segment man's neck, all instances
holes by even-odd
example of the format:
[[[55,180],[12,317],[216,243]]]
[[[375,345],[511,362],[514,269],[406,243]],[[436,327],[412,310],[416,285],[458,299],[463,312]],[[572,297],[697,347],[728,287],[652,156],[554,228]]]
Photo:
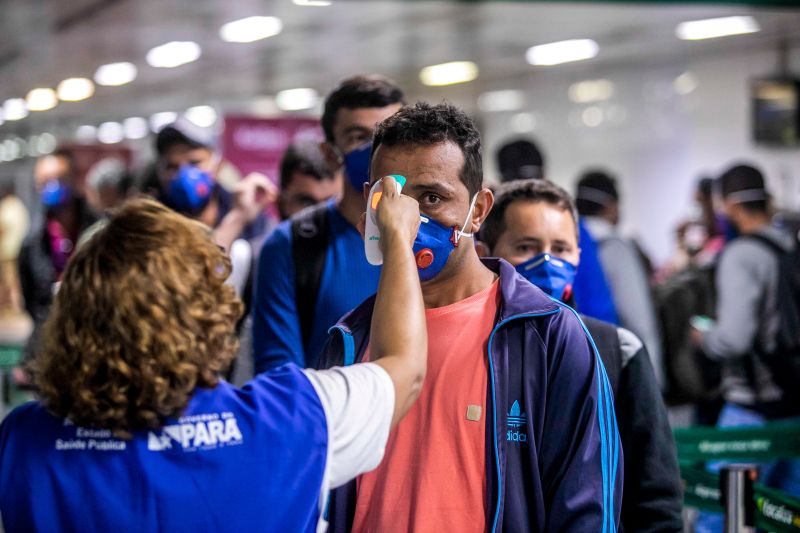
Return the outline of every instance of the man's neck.
[[[765,214],[766,215],[756,215],[749,217],[742,217],[742,220],[737,221],[737,225],[741,234],[746,235],[752,234],[757,232],[770,224],[770,220],[769,216]]]
[[[464,259],[464,264],[460,265],[456,274],[439,283],[435,279],[423,285],[423,298],[426,309],[437,308],[453,304],[463,300],[489,287],[497,277],[495,273],[484,266],[476,253],[468,253]],[[472,245],[471,240],[465,240],[465,245]]]
[[[360,218],[366,207],[366,203],[361,193],[356,191],[352,187],[348,182],[344,184],[345,189],[341,198],[337,203],[336,207],[345,220],[355,227],[359,224]]]

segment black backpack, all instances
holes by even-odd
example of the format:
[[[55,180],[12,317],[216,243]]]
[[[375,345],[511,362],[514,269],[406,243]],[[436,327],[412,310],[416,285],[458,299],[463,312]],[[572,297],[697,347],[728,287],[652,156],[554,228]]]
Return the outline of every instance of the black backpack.
[[[329,202],[325,202],[306,208],[291,218],[292,256],[294,262],[295,280],[295,298],[297,314],[299,320],[304,351],[307,351],[313,325],[316,304],[323,271],[324,271],[329,232],[327,212]]]
[[[794,248],[789,252],[772,240],[764,236],[755,234],[745,237],[762,243],[777,255],[779,266],[779,277],[777,285],[777,309],[779,317],[779,326],[776,338],[776,348],[769,353],[760,352],[762,360],[769,369],[775,383],[790,399],[800,399],[798,388],[800,381],[800,235],[794,235]]]

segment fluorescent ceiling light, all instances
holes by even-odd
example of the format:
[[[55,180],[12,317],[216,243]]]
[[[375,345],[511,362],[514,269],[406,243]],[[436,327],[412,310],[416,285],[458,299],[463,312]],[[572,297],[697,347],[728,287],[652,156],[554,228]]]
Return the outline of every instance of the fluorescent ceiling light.
[[[123,127],[125,138],[134,140],[144,138],[149,134],[149,129],[147,120],[141,117],[131,117],[123,120]]]
[[[727,17],[683,22],[678,25],[675,30],[677,37],[683,40],[698,40],[753,33],[760,31],[760,28],[756,20],[750,16],[733,16]]]
[[[279,92],[276,96],[276,103],[279,109],[286,111],[295,111],[307,109],[314,107],[317,103],[319,98],[317,93],[314,89],[308,88],[296,88]]]
[[[332,0],[292,0],[294,4],[299,6],[318,7],[326,7],[332,5]]]
[[[604,115],[602,109],[596,106],[591,106],[582,111],[581,117],[584,124],[588,127],[596,127],[600,125],[604,120]]]
[[[48,132],[45,132],[39,136],[37,145],[37,149],[39,153],[45,155],[53,152],[57,145],[57,141],[54,135]]]
[[[29,114],[25,100],[21,98],[12,98],[5,101],[3,105],[3,116],[6,121],[14,121],[23,119]]]
[[[121,142],[124,138],[124,130],[123,125],[117,122],[104,122],[98,128],[97,133],[97,137],[100,142],[106,144],[113,144]]]
[[[95,88],[93,82],[86,78],[70,78],[62,81],[58,87],[58,96],[60,100],[74,102],[84,100],[90,97],[94,94]]]
[[[673,88],[676,93],[683,96],[687,95],[694,91],[697,87],[698,83],[695,77],[691,72],[687,71],[674,79],[673,84]]]
[[[97,133],[97,128],[92,125],[80,125],[76,130],[75,135],[76,139],[82,142],[92,142],[96,139]]]
[[[100,66],[95,72],[94,79],[97,84],[103,86],[120,86],[131,82],[137,77],[137,68],[133,63],[127,62],[119,62]]]
[[[153,132],[157,133],[164,127],[176,121],[178,117],[177,113],[173,112],[161,112],[152,114],[149,120],[151,129]]]
[[[187,109],[184,115],[189,121],[200,127],[205,128],[211,127],[216,121],[218,116],[216,111],[212,106],[204,105],[197,106]]]
[[[52,109],[57,105],[58,101],[55,91],[49,88],[35,88],[28,93],[25,100],[28,110],[33,111],[46,111]]]
[[[282,31],[283,25],[279,18],[270,16],[252,16],[224,24],[220,30],[220,35],[221,39],[227,42],[242,43],[249,43],[277,35]]]
[[[492,91],[481,94],[478,99],[478,105],[481,110],[485,112],[496,112],[513,111],[521,109],[525,103],[525,96],[523,91],[519,90],[500,90],[496,91]]]
[[[510,121],[510,125],[513,132],[518,133],[526,133],[534,130],[536,123],[535,117],[530,113],[518,113],[513,115]]]
[[[174,68],[197,60],[201,54],[201,48],[197,43],[190,41],[174,41],[155,47],[148,52],[145,59],[151,66],[159,68]]]
[[[599,79],[597,80],[587,80],[575,83],[570,86],[568,92],[569,98],[572,102],[580,104],[603,101],[607,100],[613,97],[615,91],[615,87],[613,83],[606,79]]]
[[[590,39],[575,39],[534,46],[528,49],[526,53],[526,59],[529,64],[537,66],[549,66],[594,58],[598,54],[599,48],[596,42]]]
[[[443,86],[469,82],[477,78],[479,72],[478,67],[475,63],[468,61],[457,61],[429,66],[422,69],[419,76],[422,83],[428,86]]]

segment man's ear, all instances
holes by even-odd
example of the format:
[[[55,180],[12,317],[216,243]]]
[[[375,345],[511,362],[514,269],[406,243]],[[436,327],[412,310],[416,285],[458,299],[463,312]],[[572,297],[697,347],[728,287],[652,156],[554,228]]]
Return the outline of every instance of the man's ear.
[[[343,161],[341,156],[335,148],[327,141],[322,141],[319,146],[327,163],[331,169],[339,169],[342,165]]]
[[[473,233],[478,233],[482,224],[488,216],[494,204],[494,196],[492,192],[489,188],[484,188],[477,193],[477,198],[475,202],[475,206],[472,213],[472,227],[470,231]]]
[[[366,212],[365,212],[361,214],[359,221],[357,225],[357,229],[362,238],[363,241],[365,237],[365,228],[366,216]]]
[[[365,182],[362,186],[362,193],[365,204],[369,199],[369,195],[371,187],[369,183]]]
[[[475,240],[475,245],[476,251],[479,257],[490,257],[491,253],[489,248],[487,244],[479,240]]]

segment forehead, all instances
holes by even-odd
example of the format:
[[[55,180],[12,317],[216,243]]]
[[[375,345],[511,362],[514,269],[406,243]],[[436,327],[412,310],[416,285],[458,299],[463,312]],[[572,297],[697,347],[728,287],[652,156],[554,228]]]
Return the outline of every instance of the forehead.
[[[407,178],[407,187],[433,181],[451,185],[461,184],[460,176],[464,163],[464,157],[459,146],[450,141],[429,145],[412,145],[392,146],[380,145],[373,155],[371,177],[373,181],[387,174],[400,174]]]
[[[343,132],[349,128],[357,127],[372,130],[378,124],[398,111],[403,106],[399,103],[395,103],[384,107],[342,108],[337,110],[333,127],[335,132]]]
[[[511,203],[506,210],[504,220],[506,231],[519,236],[529,236],[544,239],[555,239],[577,241],[577,227],[569,211],[544,201],[518,200]]]

